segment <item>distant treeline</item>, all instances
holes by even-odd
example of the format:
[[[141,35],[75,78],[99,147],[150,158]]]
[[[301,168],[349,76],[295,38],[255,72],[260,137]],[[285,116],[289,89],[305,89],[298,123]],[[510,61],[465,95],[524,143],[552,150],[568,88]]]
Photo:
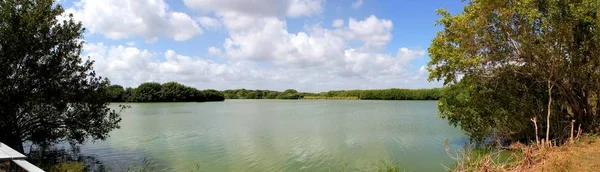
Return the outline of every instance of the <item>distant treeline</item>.
[[[441,96],[442,92],[442,88],[423,89],[400,89],[394,88],[390,89],[368,90],[339,90],[317,93],[299,92],[293,89],[288,89],[284,91],[260,90],[253,90],[241,89],[217,91],[212,89],[202,90],[180,84],[176,82],[169,82],[162,84],[154,82],[141,83],[137,88],[125,88],[119,85],[113,85],[109,87],[109,94],[112,98],[112,102],[193,102],[216,101],[222,101],[225,99],[326,99],[349,100],[438,100]]]
[[[422,89],[401,89],[393,88],[391,89],[367,90],[341,90],[318,93],[305,93],[290,89],[283,91],[283,92],[267,90],[248,90],[244,89],[228,90],[221,91],[226,99],[352,99],[375,100],[436,100],[440,98],[442,94],[442,88]]]
[[[112,98],[112,102],[193,102],[216,101],[223,101],[224,97],[222,93],[216,90],[209,89],[205,90],[199,90],[195,88],[183,85],[176,82],[169,82],[162,84],[154,82],[141,83],[137,88],[125,88],[119,85],[113,85],[109,87],[109,93]]]
[[[251,90],[241,89],[238,89],[234,90],[227,90],[221,91],[227,100],[228,99],[300,99],[306,95],[312,94],[310,93],[301,93],[296,90],[292,89],[288,89],[282,92],[278,91],[264,90]]]

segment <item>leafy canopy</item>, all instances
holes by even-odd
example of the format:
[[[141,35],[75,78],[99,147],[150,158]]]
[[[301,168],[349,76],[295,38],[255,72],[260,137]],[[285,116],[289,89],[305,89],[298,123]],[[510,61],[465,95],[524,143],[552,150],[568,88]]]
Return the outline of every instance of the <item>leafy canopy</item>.
[[[443,81],[449,88],[439,103],[440,116],[449,120],[451,124],[459,125],[474,138],[480,140],[489,136],[518,140],[528,140],[536,137],[533,120],[539,119],[537,125],[541,128],[550,128],[550,132],[541,129],[541,134],[551,133],[552,138],[560,140],[568,136],[572,119],[586,131],[597,131],[599,122],[598,100],[600,88],[600,29],[600,1],[594,0],[473,0],[467,2],[463,12],[455,15],[443,9],[436,11],[441,17],[436,24],[444,27],[432,41],[429,51],[431,59],[429,64],[430,80]]]
[[[118,113],[108,108],[110,98],[107,90],[110,82],[96,75],[92,68],[93,61],[87,60],[83,61],[80,56],[84,28],[70,16],[62,22],[56,19],[64,13],[63,8],[50,0],[0,0],[0,98],[0,141],[22,152],[23,148],[22,143],[27,141],[42,147],[46,147],[61,141],[67,141],[73,144],[80,144],[87,140],[105,139],[110,131],[119,127],[117,123],[121,120]]]

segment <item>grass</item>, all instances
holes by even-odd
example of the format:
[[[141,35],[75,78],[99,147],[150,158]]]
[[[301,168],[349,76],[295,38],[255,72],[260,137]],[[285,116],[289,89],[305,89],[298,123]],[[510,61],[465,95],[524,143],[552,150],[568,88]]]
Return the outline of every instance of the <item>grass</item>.
[[[600,167],[600,139],[595,137],[596,136],[591,136],[579,141],[574,144],[554,148],[549,150],[545,153],[545,157],[532,169],[536,169],[538,171],[597,171]]]
[[[589,135],[581,138],[573,144],[568,144],[560,146],[546,147],[542,147],[535,145],[531,145],[527,146],[523,145],[514,146],[515,150],[510,151],[480,152],[467,150],[453,157],[456,161],[456,165],[452,168],[448,168],[448,171],[535,171],[597,171],[600,167],[600,139],[593,135]]]
[[[57,164],[51,167],[48,171],[51,172],[81,172],[85,171],[86,165],[82,162],[71,161],[69,162],[65,162]]]

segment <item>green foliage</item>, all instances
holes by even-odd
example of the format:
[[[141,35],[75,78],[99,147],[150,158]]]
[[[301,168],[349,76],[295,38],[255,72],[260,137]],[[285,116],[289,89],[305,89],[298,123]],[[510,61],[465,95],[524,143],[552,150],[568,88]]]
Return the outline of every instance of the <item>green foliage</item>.
[[[136,89],[134,89],[132,96],[130,100],[132,100],[136,102],[159,102],[163,101],[163,91],[162,86],[160,83],[152,82],[146,82],[148,83],[143,83],[139,85]]]
[[[288,89],[286,90],[277,96],[276,99],[299,99],[300,97],[299,93],[297,93],[299,92],[293,89]]]
[[[221,92],[210,89],[201,91],[195,88],[183,85],[176,82],[169,82],[162,84],[151,82],[141,83],[137,88],[130,88],[124,89],[118,85],[113,85],[109,87],[111,100],[114,102],[193,102],[216,101],[223,101],[225,98]]]
[[[539,136],[548,134],[551,139],[561,141],[569,136],[571,120],[575,120],[577,125],[581,125],[583,132],[593,132],[599,129],[599,111],[597,98],[600,93],[600,29],[600,14],[598,8],[600,1],[590,0],[573,1],[569,0],[508,1],[482,0],[469,2],[462,13],[451,15],[449,11],[441,10],[436,11],[441,17],[436,24],[444,27],[432,41],[429,51],[431,59],[429,64],[430,80],[443,81],[448,88],[439,102],[440,116],[459,126],[470,134],[473,139],[480,141],[489,138],[529,141]],[[535,131],[535,123],[539,129],[539,135]]]
[[[82,162],[72,161],[68,161],[70,162],[65,162],[57,164],[51,167],[48,171],[51,172],[84,172],[86,167],[84,163]]]
[[[125,90],[122,86],[118,85],[112,85],[107,88],[108,95],[111,97],[111,102],[125,102],[125,98],[127,97]]]
[[[331,97],[355,97],[359,99],[366,100],[437,100],[441,95],[443,89],[439,88],[425,89],[403,89],[391,88],[393,89],[369,90],[348,90],[330,91],[317,94],[318,96]]]
[[[84,30],[80,22],[75,22],[70,15],[64,22],[56,20],[64,13],[63,8],[50,0],[1,0],[0,5],[0,131],[0,141],[23,153],[23,142],[28,142],[43,147],[47,147],[59,141],[67,141],[73,144],[80,144],[87,140],[105,139],[110,131],[119,127],[117,123],[121,120],[117,112],[108,109],[111,94],[108,81],[96,75],[92,67],[94,62],[89,60],[83,61],[80,55]]]
[[[274,91],[270,92],[269,92],[263,97],[266,99],[273,99],[277,98],[277,97],[279,93]]]
[[[225,90],[221,92],[228,99],[336,99],[340,100],[344,99],[351,100],[359,99],[370,100],[438,100],[441,96],[443,90],[442,88],[422,89],[401,89],[391,88],[393,89],[369,90],[340,90],[317,93],[313,93],[299,92],[293,89],[289,89],[282,92],[266,90],[249,90],[243,89],[229,90]]]
[[[225,90],[220,92],[225,96],[226,99],[275,99],[281,92],[276,91],[264,90],[251,90],[241,89],[238,89],[234,90]]]
[[[225,98],[222,93],[219,92],[219,91],[211,89],[207,89],[202,91],[202,95],[204,96],[204,101],[223,101]]]
[[[168,82],[161,85],[160,86],[160,93],[159,97],[154,100],[158,101],[171,102],[191,101],[195,101],[193,99],[196,93],[197,94],[197,90],[183,85],[176,82]],[[141,84],[136,90],[142,89],[144,84]]]
[[[335,97],[319,96],[314,96],[306,95],[305,97],[304,95],[302,99],[311,100],[359,100],[359,98],[357,97],[339,97],[333,96]]]

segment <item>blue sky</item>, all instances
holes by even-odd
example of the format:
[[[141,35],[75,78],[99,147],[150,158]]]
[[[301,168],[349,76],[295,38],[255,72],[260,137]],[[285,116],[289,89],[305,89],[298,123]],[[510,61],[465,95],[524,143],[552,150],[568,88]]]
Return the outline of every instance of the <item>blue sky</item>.
[[[162,82],[175,81],[203,89],[210,88],[221,90],[238,88],[283,90],[289,88],[313,92],[346,89],[416,88],[440,87],[440,83],[427,81],[426,63],[429,59],[426,51],[438,28],[433,25],[438,16],[434,13],[436,9],[445,8],[454,13],[461,12],[463,4],[460,0],[389,1],[385,0],[105,0],[59,0],[68,13],[74,14],[74,19],[82,22],[87,29],[83,56],[87,56],[96,61],[95,70],[101,75],[109,78],[113,84],[135,87],[143,82]]]

